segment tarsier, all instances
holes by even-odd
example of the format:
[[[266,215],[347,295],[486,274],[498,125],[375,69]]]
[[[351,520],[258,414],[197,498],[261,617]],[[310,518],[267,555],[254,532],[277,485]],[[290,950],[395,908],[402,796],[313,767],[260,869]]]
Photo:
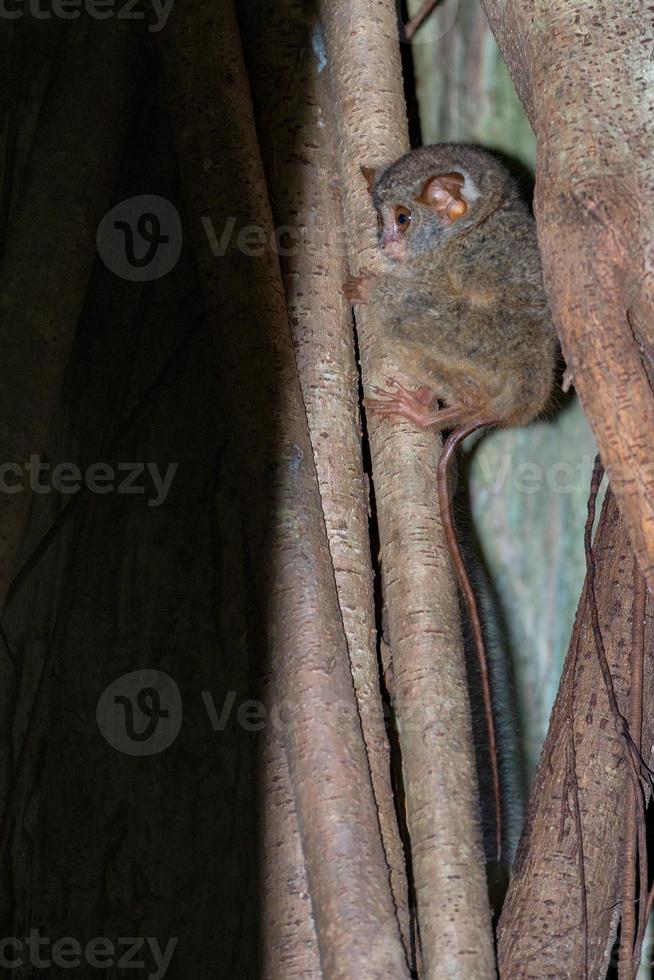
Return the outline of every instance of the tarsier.
[[[382,332],[381,347],[412,385],[411,389],[389,378],[389,389],[373,388],[374,398],[365,399],[367,410],[386,417],[402,416],[415,424],[453,430],[445,444],[438,466],[439,503],[449,549],[468,610],[481,677],[495,812],[495,858],[500,859],[502,844],[502,813],[500,775],[489,673],[479,613],[453,523],[448,481],[450,459],[463,439],[481,426],[526,425],[546,407],[552,393],[558,343],[544,293],[534,220],[513,176],[493,154],[474,146],[446,144],[417,149],[377,172],[362,167],[378,217],[378,242],[387,267],[377,275],[365,269],[347,279],[342,292],[354,304],[368,303]]]

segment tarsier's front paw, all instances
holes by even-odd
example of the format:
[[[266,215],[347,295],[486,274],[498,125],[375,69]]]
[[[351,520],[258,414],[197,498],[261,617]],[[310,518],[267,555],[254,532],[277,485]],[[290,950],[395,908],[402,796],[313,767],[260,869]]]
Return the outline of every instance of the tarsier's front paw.
[[[437,400],[434,392],[425,385],[415,390],[409,390],[392,378],[386,378],[391,390],[373,387],[372,391],[376,397],[364,399],[364,404],[368,410],[378,415],[388,417],[397,416],[407,418],[421,427],[433,424],[438,417],[432,407]]]
[[[342,287],[342,294],[351,304],[366,304],[369,300],[375,277],[375,274],[366,268],[362,268],[357,276],[348,276]]]

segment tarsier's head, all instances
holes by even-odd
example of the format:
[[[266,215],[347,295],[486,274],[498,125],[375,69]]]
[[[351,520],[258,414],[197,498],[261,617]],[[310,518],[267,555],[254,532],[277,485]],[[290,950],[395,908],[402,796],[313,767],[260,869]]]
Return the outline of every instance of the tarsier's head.
[[[381,170],[361,168],[367,181],[377,214],[379,247],[384,255],[396,262],[402,262],[438,248],[448,239],[477,224],[498,207],[517,197],[515,182],[505,167],[494,155],[476,147],[454,144],[441,144],[412,151]]]

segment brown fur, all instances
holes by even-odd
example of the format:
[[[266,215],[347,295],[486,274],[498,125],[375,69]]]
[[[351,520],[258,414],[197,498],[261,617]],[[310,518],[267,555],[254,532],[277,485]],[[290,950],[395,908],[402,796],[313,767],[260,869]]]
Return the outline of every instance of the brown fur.
[[[557,341],[544,294],[534,221],[508,170],[495,156],[478,147],[444,144],[413,151],[378,173],[364,173],[379,217],[379,248],[394,259],[380,276],[364,270],[344,283],[343,294],[354,303],[369,303],[384,334],[382,344],[402,372],[415,383],[412,391],[393,381],[391,391],[373,389],[379,398],[365,400],[370,409],[385,416],[405,416],[416,423],[454,429],[444,446],[438,469],[439,503],[449,550],[466,604],[476,653],[486,728],[488,778],[492,784],[494,841],[485,833],[488,859],[501,863],[509,840],[501,792],[507,781],[501,770],[491,687],[491,666],[485,647],[481,620],[454,526],[448,488],[449,462],[466,436],[485,424],[527,424],[547,406],[553,386]],[[434,399],[442,400],[448,407],[435,411]]]
[[[401,370],[419,386],[427,386],[442,402],[463,406],[460,425],[479,417],[505,424],[526,424],[544,409],[552,392],[557,343],[543,288],[534,221],[508,170],[495,156],[475,146],[443,144],[412,151],[377,174],[371,186],[372,201],[381,217],[380,242],[397,206],[411,209],[411,225],[401,240],[406,244],[406,258],[372,279],[367,279],[359,301],[369,301],[386,335],[386,348]],[[425,183],[436,174],[466,173],[463,198],[474,181],[478,194],[462,217],[452,220],[420,199]]]

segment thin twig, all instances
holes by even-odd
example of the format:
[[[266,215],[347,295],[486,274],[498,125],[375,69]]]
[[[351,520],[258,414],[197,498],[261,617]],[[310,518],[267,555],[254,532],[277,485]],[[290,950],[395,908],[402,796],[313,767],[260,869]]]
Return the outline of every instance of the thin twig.
[[[627,721],[620,711],[617,701],[611,672],[606,655],[599,619],[595,590],[595,562],[592,544],[592,530],[595,516],[596,498],[604,471],[598,454],[595,461],[588,503],[588,513],[584,534],[584,544],[586,559],[588,597],[590,606],[592,628],[598,660],[616,732],[625,750],[625,757],[629,766],[638,774],[635,766],[633,741],[630,736]],[[640,754],[636,751],[640,763]]]
[[[636,936],[636,909],[637,865],[640,852],[638,836],[637,802],[636,793],[640,790],[631,778],[627,787],[625,810],[626,814],[624,837],[624,851],[622,889],[622,902],[618,974],[619,980],[633,980]],[[630,679],[628,717],[632,737],[638,746],[640,745],[640,733],[642,725],[642,655],[640,661],[640,672],[638,662],[638,641],[636,625],[636,609],[637,603],[636,588],[637,564],[634,558],[634,593],[632,619],[632,641],[630,659]],[[640,709],[637,703],[640,694]]]
[[[426,1],[416,15],[413,16],[404,26],[404,37],[406,41],[411,41],[416,32],[441,0],[426,0]]]
[[[582,820],[579,799],[579,789],[576,770],[576,751],[574,727],[574,698],[581,624],[583,617],[583,611],[575,625],[575,640],[573,660],[571,665],[572,675],[570,687],[570,695],[568,699],[568,711],[569,737],[566,750],[567,762],[567,781],[572,803],[572,812],[576,828],[578,867],[581,907],[581,916],[584,944],[584,979],[588,979],[588,907]],[[587,592],[584,588],[582,604],[584,608],[587,600]]]

